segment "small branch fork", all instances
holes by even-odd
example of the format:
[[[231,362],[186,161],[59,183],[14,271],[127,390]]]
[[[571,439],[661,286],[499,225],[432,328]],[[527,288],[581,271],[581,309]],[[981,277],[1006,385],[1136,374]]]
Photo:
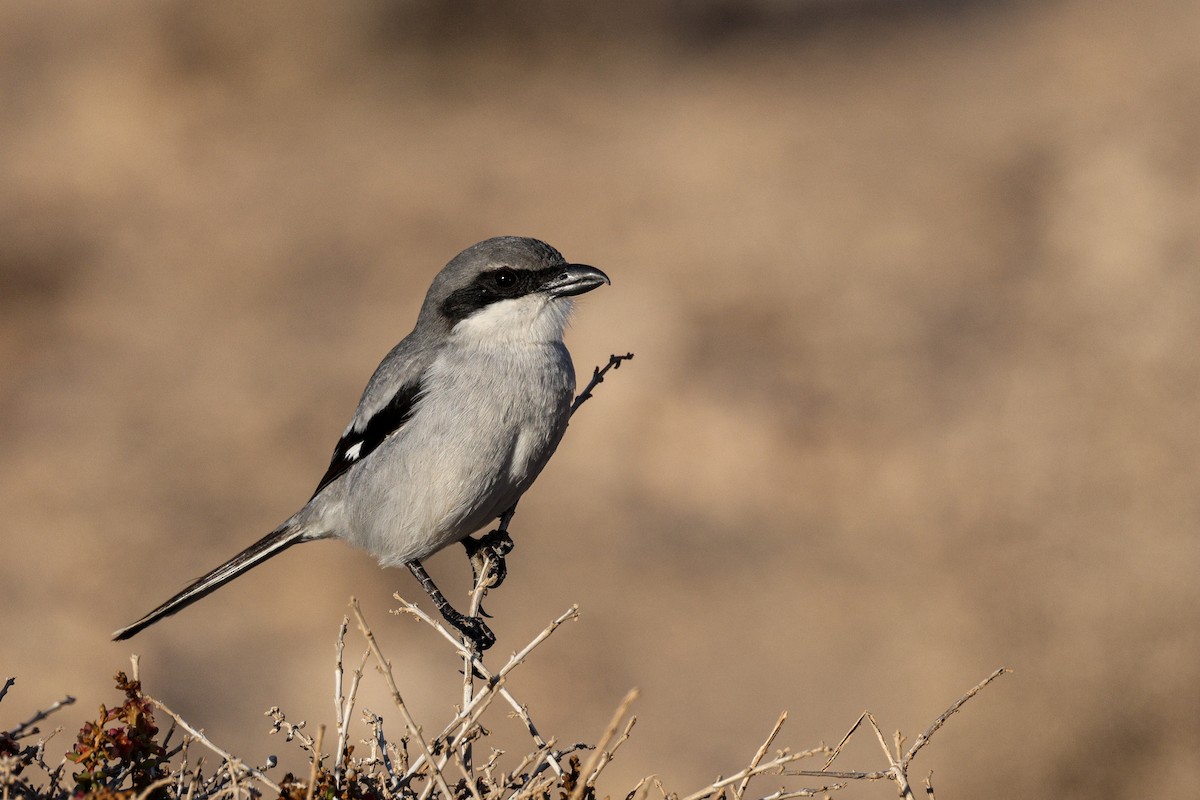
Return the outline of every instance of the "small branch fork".
[[[838,782],[810,788],[782,789],[764,796],[759,800],[785,800],[789,798],[818,796],[844,788],[849,780],[892,780],[897,786],[900,796],[908,800],[916,800],[908,775],[912,761],[948,719],[984,688],[1001,675],[1012,671],[1007,668],[999,668],[957,700],[931,723],[917,738],[907,752],[902,752],[903,736],[897,730],[891,748],[871,712],[864,712],[836,746],[831,748],[823,744],[810,750],[791,752],[785,748],[779,751],[774,759],[767,762],[762,761],[786,721],[786,713],[781,716],[746,768],[726,778],[720,778],[709,786],[683,798],[683,800],[721,800],[728,790],[733,800],[742,800],[751,777],[764,774],[774,774],[801,777],[834,779]],[[862,728],[865,721],[872,730],[888,761],[888,769],[873,771],[837,771],[829,769],[853,735]],[[790,763],[822,754],[829,756],[818,770],[788,769]],[[930,777],[926,777],[924,793],[929,800],[935,800]]]
[[[603,383],[606,375],[611,370],[618,369],[623,361],[631,361],[635,355],[631,352],[623,355],[611,354],[608,361],[602,368],[598,366],[594,369],[592,377],[581,393],[575,399],[569,412],[573,415],[586,401],[592,398],[593,392],[599,384]]]
[[[370,741],[373,755],[362,763],[367,768],[379,763],[386,767],[390,791],[420,800],[428,800],[436,789],[443,798],[462,797],[461,791],[452,794],[449,787],[459,781],[444,775],[452,762],[473,800],[483,800],[476,771],[466,753],[470,743],[485,732],[479,725],[480,718],[496,698],[503,698],[524,725],[536,748],[510,776],[494,775],[496,753],[484,768],[487,783],[491,785],[490,798],[496,797],[494,789],[506,787],[516,796],[544,770],[549,770],[555,780],[562,777],[563,769],[559,762],[565,753],[588,746],[579,743],[562,751],[553,749],[554,741],[542,737],[524,705],[515,698],[505,685],[508,675],[565,622],[578,618],[578,608],[573,606],[555,619],[493,674],[484,664],[481,654],[474,650],[470,642],[413,604],[397,596],[401,606],[396,613],[408,614],[431,628],[449,643],[464,660],[466,675],[478,677],[483,682],[476,692],[473,679],[468,678],[464,704],[436,737],[429,739],[413,718],[397,686],[390,662],[385,658],[356,600],[352,600],[353,614],[379,672],[383,675],[405,724],[404,740],[417,743],[416,757],[409,764],[406,756],[401,757],[402,772],[393,771],[387,755],[399,752],[384,739],[381,718],[366,712],[374,733]],[[341,676],[335,674],[335,685],[339,693],[337,709],[342,719],[349,719],[354,696],[354,688],[344,700],[340,697]],[[343,671],[341,659],[345,627],[339,631],[337,674]],[[333,768],[339,786],[345,779],[342,763],[336,761]],[[427,779],[419,791],[414,784],[421,778]]]
[[[76,702],[75,697],[67,696],[34,713],[31,717],[7,730],[0,729],[0,777],[0,800],[7,800],[14,795],[21,797],[38,797],[37,791],[21,773],[31,764],[49,779],[48,791],[57,792],[66,762],[65,758],[52,768],[45,760],[45,748],[48,741],[61,732],[62,727],[56,727],[47,735],[41,735],[43,730],[37,725],[59,710]],[[15,677],[7,677],[0,687],[0,703],[4,700],[9,690],[16,682]],[[39,737],[35,743],[22,745],[21,740],[35,736]]]
[[[203,730],[195,728],[174,711],[158,700],[143,692],[141,696],[172,718],[179,727],[186,731],[193,741],[198,741],[221,758],[228,769],[231,782],[236,787],[239,773],[243,773],[257,780],[277,793],[281,792],[281,787],[261,770],[244,764],[231,754],[215,744],[204,734]]]

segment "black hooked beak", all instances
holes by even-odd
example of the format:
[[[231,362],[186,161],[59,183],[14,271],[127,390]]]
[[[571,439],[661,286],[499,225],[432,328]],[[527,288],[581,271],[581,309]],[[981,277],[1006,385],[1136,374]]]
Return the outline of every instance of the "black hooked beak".
[[[543,290],[553,297],[565,297],[579,295],[595,289],[604,284],[611,284],[609,277],[602,271],[592,266],[581,264],[565,264],[554,276],[543,285]]]

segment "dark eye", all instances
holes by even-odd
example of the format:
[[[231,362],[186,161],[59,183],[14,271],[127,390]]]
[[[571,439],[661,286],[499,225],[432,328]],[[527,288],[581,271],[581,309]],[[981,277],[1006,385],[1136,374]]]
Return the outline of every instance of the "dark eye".
[[[517,284],[517,276],[514,270],[506,267],[498,270],[494,273],[494,280],[497,287],[503,289],[511,288]]]

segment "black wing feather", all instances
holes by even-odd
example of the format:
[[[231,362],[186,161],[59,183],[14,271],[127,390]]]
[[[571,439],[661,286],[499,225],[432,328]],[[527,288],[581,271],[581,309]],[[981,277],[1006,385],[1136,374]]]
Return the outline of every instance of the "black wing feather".
[[[387,437],[400,429],[411,417],[422,388],[421,383],[417,381],[401,387],[388,403],[369,419],[361,431],[351,428],[341,438],[336,446],[329,466],[313,494],[313,498],[333,481],[376,449]]]

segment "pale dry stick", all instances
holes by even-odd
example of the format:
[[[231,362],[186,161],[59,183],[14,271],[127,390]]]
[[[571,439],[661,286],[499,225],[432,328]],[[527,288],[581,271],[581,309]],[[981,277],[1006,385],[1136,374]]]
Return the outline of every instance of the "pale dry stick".
[[[237,776],[237,771],[235,762],[230,761],[226,761],[226,766],[230,777],[231,793],[234,800],[238,800],[240,792]],[[311,797],[307,799],[311,800]]]
[[[306,792],[306,800],[313,800],[315,788],[321,757],[321,752],[326,728],[323,724],[318,727],[316,739],[316,745],[312,755],[312,762],[310,770],[308,786]]]
[[[508,800],[524,800],[539,795],[544,796],[548,794],[558,781],[558,777],[552,774],[545,775],[540,778],[535,777],[513,794]]]
[[[592,749],[589,744],[578,742],[568,748],[554,749],[558,739],[552,737],[547,743],[546,749],[538,749],[526,754],[501,783],[504,788],[518,791],[543,772],[550,765],[555,763],[568,754],[580,750]],[[519,787],[514,784],[522,776],[522,771],[527,769],[531,763],[533,765]],[[562,777],[556,774],[556,778]]]
[[[438,784],[432,779],[427,782],[417,800],[429,800]],[[445,779],[443,769],[433,764],[431,758],[431,763],[430,770],[433,776],[445,784]]]
[[[355,705],[357,692],[362,678],[366,662],[370,654],[368,649],[363,654],[358,668],[352,673],[351,682],[344,706],[344,712],[339,721],[339,732],[336,751],[333,766],[336,784],[340,786],[343,756],[347,745],[351,714]]]
[[[822,767],[822,771],[829,767],[840,754],[842,749],[866,718],[868,712],[864,711],[839,742],[832,750],[828,758]]]
[[[828,777],[851,780],[866,780],[870,781],[889,780],[893,777],[890,769],[879,771],[847,771],[783,770],[781,774],[796,777]]]
[[[3,800],[9,800],[10,796],[10,788],[13,783],[19,781],[15,774],[15,765],[19,763],[15,756],[0,756],[0,780],[3,784],[3,790],[0,796]]]
[[[831,792],[838,791],[845,788],[849,784],[843,783],[835,783],[824,786],[812,788],[805,788],[794,790],[787,790],[781,789],[778,791],[760,798],[757,800],[791,800],[791,798],[812,797],[819,795],[826,795]]]
[[[839,777],[874,780],[885,778],[896,781],[900,786],[903,797],[914,797],[907,779],[907,770],[913,758],[930,740],[933,734],[943,726],[949,717],[958,711],[981,690],[1001,675],[1012,671],[1007,668],[999,668],[955,702],[944,712],[920,735],[902,759],[899,755],[899,747],[904,738],[898,733],[896,739],[897,751],[895,755],[887,745],[884,735],[870,712],[863,712],[834,749],[820,772],[798,770],[787,772],[791,775]],[[883,772],[856,773],[831,771],[827,768],[838,756],[846,743],[865,721],[869,722],[874,731],[879,744],[889,759],[889,769]],[[927,781],[928,794],[932,794],[932,788]]]
[[[782,728],[788,716],[787,712],[783,710],[769,735],[756,752],[750,763],[750,768],[754,768],[759,765]],[[733,797],[737,800],[741,800],[749,784],[750,777],[748,774],[733,791]]]
[[[264,716],[270,716],[273,720],[272,733],[285,729],[285,741],[290,742],[294,737],[300,740],[303,749],[312,750],[315,741],[301,730],[307,724],[304,720],[294,724],[288,721],[279,707],[274,706],[264,712]]]
[[[639,695],[638,689],[634,688],[629,691],[618,707],[604,733],[592,754],[587,765],[580,775],[584,779],[577,782],[566,800],[581,800],[588,783],[587,777],[594,773],[602,757],[616,733],[629,708]]]
[[[445,747],[440,760],[433,766],[439,773],[444,769],[453,753],[458,753],[459,743],[469,744],[479,719],[491,704],[497,695],[507,677],[506,675],[499,675],[490,681],[482,692],[474,698],[474,706],[469,716],[462,720],[460,733],[444,741]],[[554,758],[553,751],[546,752],[550,762],[558,769],[557,759]],[[422,762],[420,756],[410,771],[414,774]],[[473,778],[464,771],[464,775],[469,781]],[[537,753],[546,751],[546,747],[540,747]],[[462,717],[460,712],[456,719]]]
[[[176,771],[177,778],[175,788],[175,793],[176,797],[182,796],[183,788],[183,783],[185,775],[190,774],[193,782],[195,779],[195,773],[189,771],[189,746],[192,740],[186,733],[181,736],[181,742],[177,752],[182,753],[181,763]]]
[[[500,682],[514,669],[526,659],[532,651],[557,630],[564,622],[579,619],[579,610],[577,605],[573,605],[550,623],[522,649],[513,654],[501,669],[493,675],[480,660],[474,660],[473,665],[490,685]],[[501,686],[499,691],[526,726],[529,733],[539,747],[545,747],[545,742],[529,716],[527,708],[516,700],[508,691]],[[414,605],[396,596],[407,607],[403,610],[425,621],[439,631],[447,639],[461,648],[461,644],[439,623],[431,618]],[[460,727],[459,722],[470,709],[465,707],[459,713],[458,718],[450,723],[440,736],[444,736],[455,728]],[[472,702],[476,703],[480,702],[477,695]]]
[[[952,704],[947,710],[937,717],[923,733],[917,737],[909,751],[901,757],[900,750],[903,740],[902,735],[897,731],[895,739],[896,751],[894,755],[888,747],[881,730],[871,714],[864,711],[833,750],[821,772],[830,775],[836,774],[827,771],[828,766],[837,758],[845,744],[865,721],[869,721],[881,746],[889,760],[890,767],[886,774],[891,779],[898,783],[902,796],[910,798],[914,796],[907,777],[907,770],[913,758],[930,740],[933,734],[943,726],[947,720],[980,691],[1001,675],[1012,671],[1007,668],[999,668]],[[876,773],[867,773],[873,780]]]
[[[600,773],[615,756],[618,749],[629,739],[631,731],[637,721],[637,716],[631,716],[625,728],[620,736],[613,744],[611,748],[604,750],[595,769],[587,779],[587,786],[593,786]]]
[[[901,764],[906,768],[919,751],[926,745],[934,733],[944,725],[948,718],[960,710],[964,705],[984,688],[1003,674],[1013,672],[1010,668],[1003,667],[996,670],[961,697],[933,721],[929,727],[918,736],[911,747],[901,760]]]
[[[472,698],[471,704],[463,708],[434,740],[444,740],[460,728],[464,732],[471,725],[476,708],[494,692],[498,692],[509,704],[523,721],[539,749],[545,749],[546,744],[529,715],[526,707],[519,703],[502,684],[509,673],[566,621],[578,619],[579,613],[578,606],[574,605],[553,621],[521,650],[513,654],[505,665],[493,675],[479,659],[472,660],[472,666],[477,669],[487,682],[483,690]],[[462,653],[469,652],[455,636],[415,605],[397,594],[393,596],[403,605],[399,612],[409,613],[432,627]],[[423,756],[419,756],[408,769],[405,780],[423,764]],[[552,767],[556,774],[561,776],[561,766],[554,760]],[[458,737],[448,740],[448,747]]]
[[[540,761],[541,751],[536,749],[526,754],[525,754],[517,764],[509,772],[502,775],[504,779],[500,784],[506,788],[516,788],[518,791],[520,787],[513,787],[512,785],[529,765],[533,763],[536,755]],[[556,744],[556,740],[552,738],[551,742]]]
[[[683,798],[683,800],[702,800],[748,777],[775,771],[783,774],[785,765],[803,759],[810,758],[816,755],[829,752],[828,746],[821,745],[816,748],[795,752],[785,752],[768,763],[746,768],[728,777],[719,779],[709,786]],[[785,774],[805,774],[807,773],[789,771]],[[828,773],[834,777],[844,777],[836,773]]]
[[[231,766],[231,776],[235,773],[234,764],[240,764],[235,757],[215,744],[200,730],[193,727],[179,715],[160,701],[144,693],[143,698],[173,718],[177,724],[192,736],[193,740],[200,742]],[[242,768],[252,777],[256,779],[276,792],[280,792],[281,788],[259,769],[242,764]]]
[[[495,690],[504,679],[500,678],[494,683],[490,684],[487,690],[480,693],[479,697],[483,698],[482,702],[478,703],[470,716],[465,720],[461,733],[444,742],[445,746],[440,759],[435,762],[435,769],[439,771],[443,770],[449,762],[452,754],[458,752],[460,745],[466,746],[475,738],[472,734],[479,719],[485,712],[497,695]],[[469,773],[466,777],[471,780]]]
[[[916,800],[908,778],[906,768],[901,766],[899,755],[892,753],[877,722],[871,713],[866,713],[867,718],[875,734],[879,744],[888,759],[890,766],[888,771],[891,778],[898,786],[900,796],[908,800]]]
[[[489,588],[489,578],[494,559],[491,549],[484,551],[484,556],[470,596],[467,613],[468,617],[479,617],[482,613],[482,603]],[[463,688],[463,708],[467,707],[471,702],[474,690],[474,679],[476,672],[473,666],[475,661],[482,661],[483,655],[474,641],[462,634],[461,641],[464,647]],[[473,778],[473,763],[471,742],[467,741],[462,745],[462,762],[468,773],[469,783]],[[515,506],[501,515],[498,530],[507,535],[508,526],[515,512]]]
[[[451,751],[457,766],[464,776],[466,785],[473,799],[474,800],[483,800],[476,784],[476,781],[473,775],[473,770],[469,771],[467,766],[458,750],[456,749]]]
[[[348,631],[349,617],[344,615],[339,628],[335,643],[335,665],[334,684],[335,722],[337,726],[339,751],[345,736],[345,729],[343,725],[343,721],[345,706],[344,702],[343,689],[344,668],[343,661],[345,638]],[[334,765],[335,774],[337,773],[340,760],[335,760]]]
[[[646,800],[652,780],[657,776],[650,775],[642,778],[628,794],[629,800]]]
[[[498,762],[499,757],[503,755],[505,751],[492,747],[491,754],[487,762],[483,765],[482,770],[485,780],[489,786],[496,786],[497,784],[494,771]]]
[[[378,663],[378,667],[384,676],[395,703],[400,711],[411,734],[418,743],[428,763],[432,767],[434,760],[424,736],[404,701],[396,683],[390,664],[382,655],[374,635],[363,617],[357,598],[352,598],[351,603],[360,629]],[[435,782],[445,798],[453,797],[440,771],[431,769],[433,779],[427,788],[430,792]]]
[[[936,800],[932,783],[932,770],[930,770],[924,780],[924,784],[926,788],[926,793],[928,800]]]
[[[544,767],[559,761],[568,754],[580,750],[589,750],[593,747],[587,743],[577,742],[572,747],[555,749],[548,748],[544,751],[540,751],[540,756],[531,774],[533,776],[540,774],[544,771]],[[552,744],[557,742],[552,739]],[[539,752],[535,750],[535,755]]]
[[[365,721],[372,727],[373,737],[371,744],[371,758],[379,758],[390,781],[383,783],[386,789],[389,782],[397,780],[388,750],[388,744],[384,734],[382,717],[375,714],[368,709],[364,708],[363,713]]]
[[[370,750],[368,755],[359,761],[359,767],[363,774],[368,775],[375,783],[383,793],[384,797],[389,799],[394,797],[391,787],[395,785],[396,777],[391,765],[390,756],[387,751],[386,740],[381,747],[378,740],[383,740],[382,720],[374,715],[368,710],[364,709],[364,722],[373,727],[374,731],[371,739],[363,739],[362,743],[370,745]]]

